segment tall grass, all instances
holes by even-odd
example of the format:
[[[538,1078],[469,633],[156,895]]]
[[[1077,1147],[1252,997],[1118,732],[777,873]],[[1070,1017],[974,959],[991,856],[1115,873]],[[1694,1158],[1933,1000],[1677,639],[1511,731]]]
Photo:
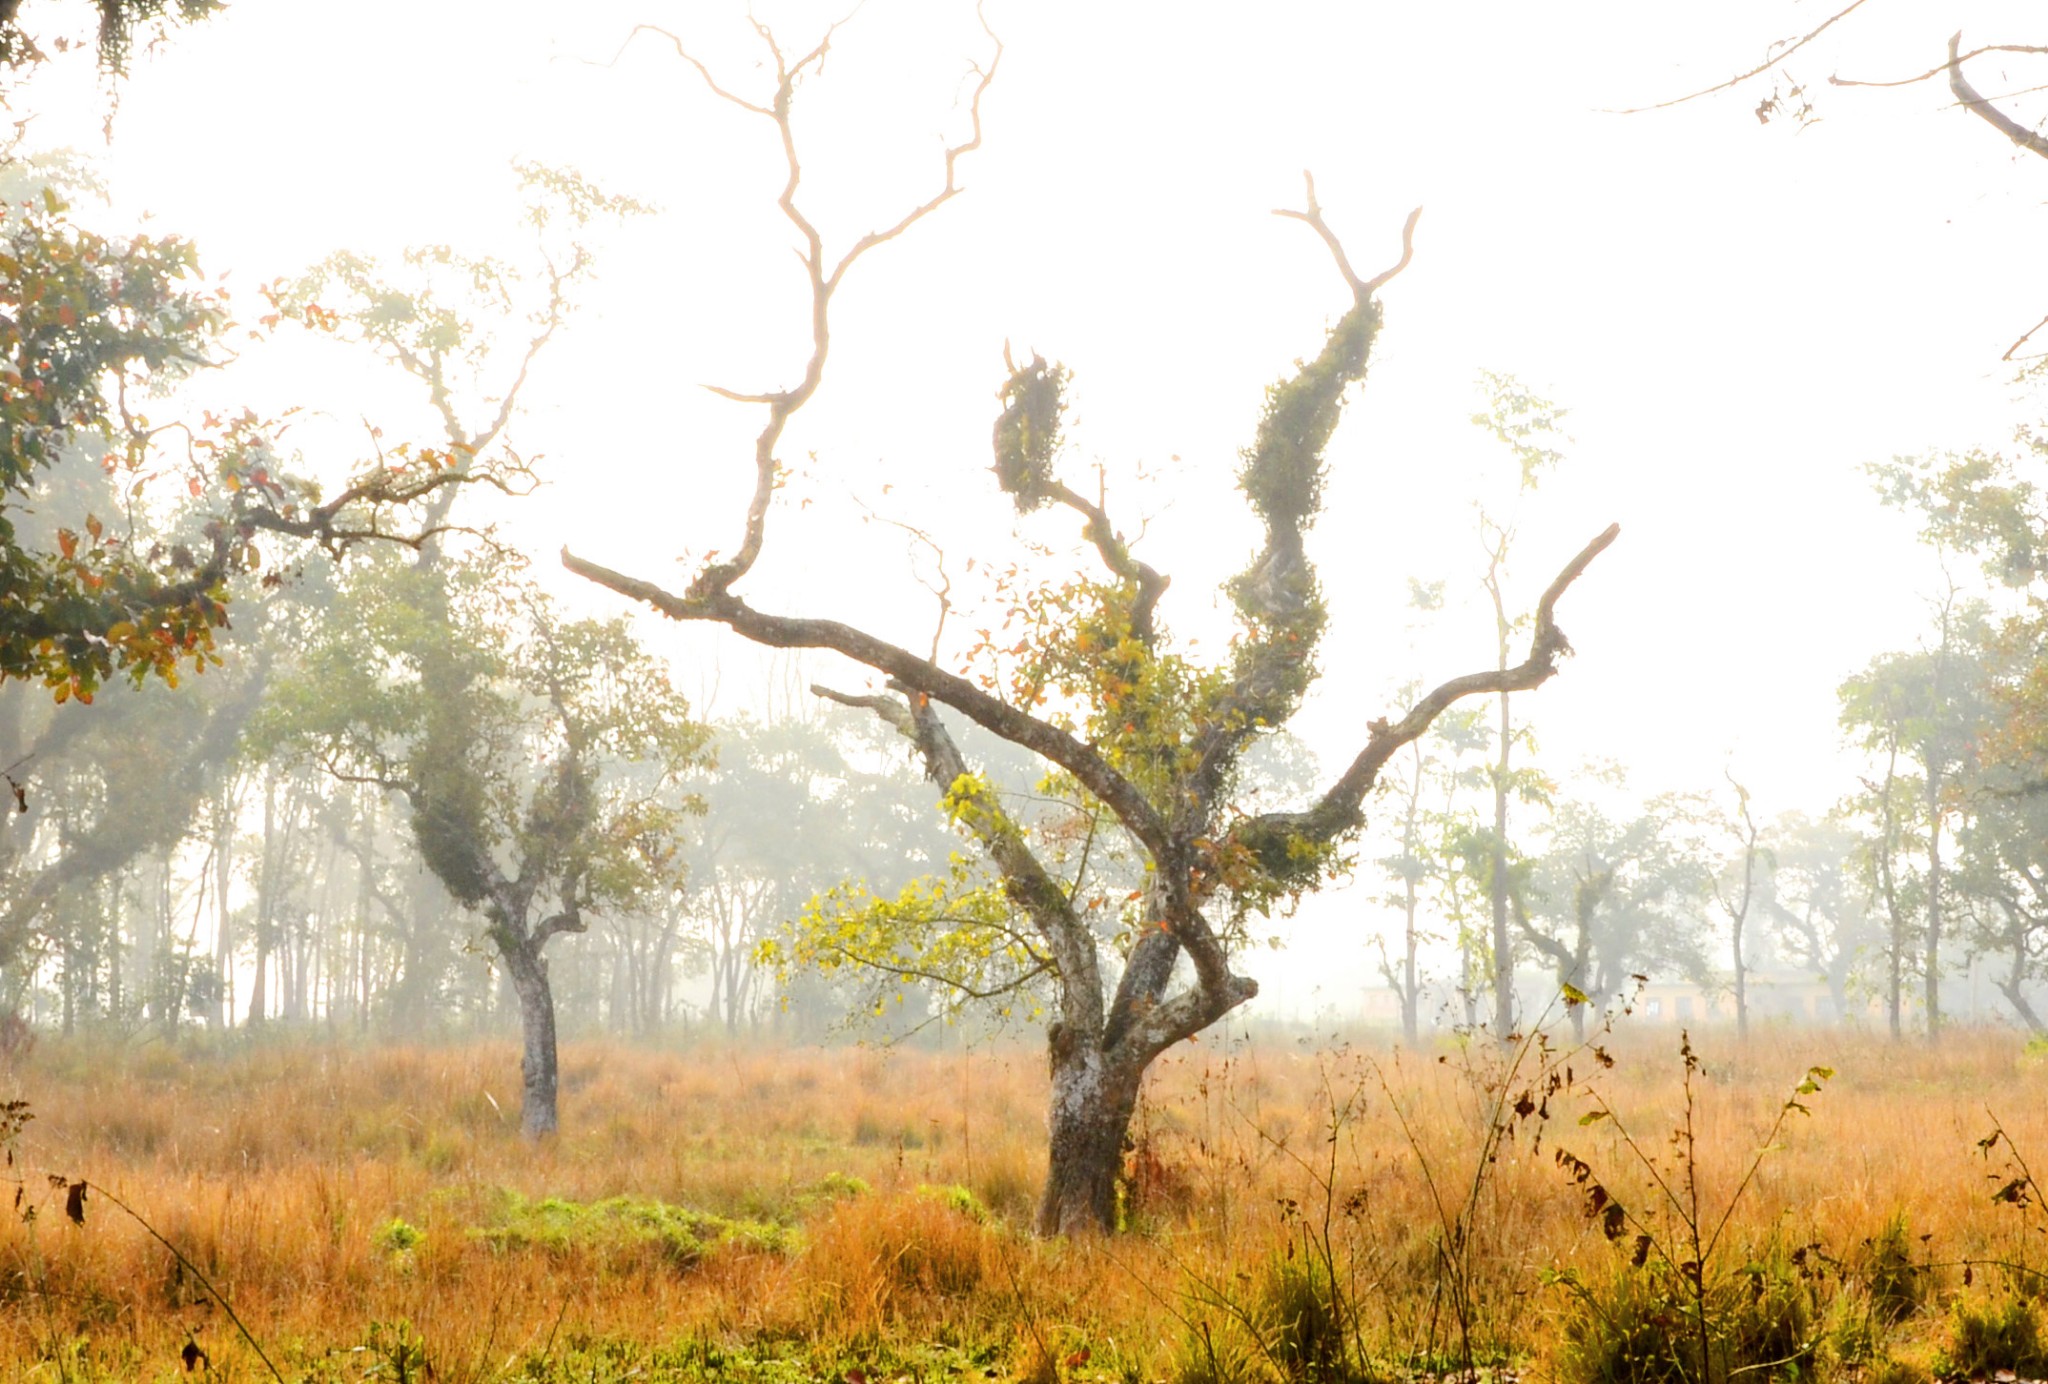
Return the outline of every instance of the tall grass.
[[[1030,1050],[697,1049],[665,1053],[594,1042],[564,1047],[561,1137],[537,1148],[517,1137],[516,1055],[509,1045],[352,1048],[289,1040],[229,1049],[46,1042],[0,1080],[35,1111],[15,1150],[28,1217],[0,1216],[0,1362],[61,1377],[155,1377],[175,1368],[188,1341],[238,1379],[264,1375],[203,1284],[141,1226],[91,1196],[74,1225],[49,1174],[113,1190],[226,1296],[288,1376],[364,1378],[345,1369],[417,1351],[441,1379],[494,1378],[508,1370],[689,1375],[767,1356],[830,1361],[832,1370],[986,1371],[1035,1379],[1336,1380],[1456,1367],[1440,1207],[1447,1190],[1474,1206],[1462,1251],[1484,1328],[1480,1357],[1569,1372],[1585,1353],[1587,1284],[1624,1308],[1644,1286],[1552,1158],[1561,1139],[1635,1205],[1653,1205],[1641,1173],[1576,1095],[1489,1147],[1483,1049],[1204,1042],[1161,1062],[1135,1130],[1122,1236],[1102,1242],[1038,1243],[1025,1234],[1043,1162],[1044,1063]],[[1977,1147],[1994,1109],[2010,1145],[2048,1157],[2048,1077],[2009,1034],[1957,1034],[1938,1051],[1841,1033],[1782,1032],[1746,1047],[1713,1033],[1696,1040],[1696,1173],[1714,1206],[1731,1196],[1797,1074],[1818,1062],[1839,1071],[1810,1117],[1789,1120],[1739,1201],[1727,1235],[1734,1254],[1836,1276],[1808,1290],[1815,1333],[1846,1320],[1828,1298],[1864,1302],[1856,1344],[1814,1355],[1808,1370],[1935,1356],[2007,1289],[2038,1291],[1997,1265],[2048,1265],[2028,1208],[1993,1202],[1999,1172]],[[1658,1035],[1608,1044],[1616,1065],[1574,1071],[1634,1132],[1668,1130],[1685,1097],[1674,1041]]]

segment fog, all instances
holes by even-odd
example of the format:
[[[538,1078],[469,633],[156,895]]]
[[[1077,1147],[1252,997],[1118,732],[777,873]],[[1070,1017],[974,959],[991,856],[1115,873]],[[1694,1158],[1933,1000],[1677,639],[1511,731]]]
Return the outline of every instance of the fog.
[[[537,992],[564,1034],[842,1036],[1030,1031],[1061,1012],[1075,945],[1125,975],[1177,889],[1223,960],[1257,984],[1214,1017],[1440,1030],[1534,1020],[2039,1026],[2043,886],[2033,444],[2011,440],[2040,404],[2014,343],[2047,310],[2036,159],[1957,105],[1945,81],[1856,89],[1940,66],[1946,37],[1912,14],[1859,21],[1731,91],[1648,111],[1751,68],[1804,14],[1781,7],[1280,5],[1167,19],[1136,6],[873,4],[846,22],[794,92],[798,203],[823,237],[823,267],[942,191],[950,145],[958,193],[848,265],[818,383],[775,428],[759,558],[745,538],[767,397],[798,388],[814,346],[801,234],[775,203],[789,174],[771,115],[726,99],[770,104],[776,61],[740,8],[370,3],[337,11],[243,0],[142,47],[118,82],[78,50],[18,79],[9,199],[61,198],[79,227],[190,238],[225,313],[196,363],[139,377],[127,413],[8,495],[18,542],[47,555],[90,514],[163,571],[287,474],[334,494],[383,465],[471,477],[374,510],[364,543],[244,525],[213,664],[117,676],[60,704],[41,675],[0,683],[0,759],[20,799],[0,841],[0,1008],[39,1028],[164,1034],[280,1025],[399,1037],[533,1030]],[[1354,305],[1306,210],[1323,220],[1361,279],[1403,262],[1319,468],[1305,568],[1239,488],[1268,399]],[[1235,748],[1172,855],[1178,886],[1103,784],[1122,783],[1170,828],[1228,672],[1305,617],[1316,675],[1277,722],[1216,732]],[[1521,666],[1552,579],[1618,522],[1555,605],[1568,646],[1540,687],[1470,697],[1385,757],[1356,829],[1301,825],[1378,732],[1447,680]],[[681,596],[714,562],[750,612],[857,626],[932,671],[932,686],[838,638],[750,637],[727,616],[663,619],[633,581]],[[1051,489],[994,483],[990,430],[1023,414],[1033,354],[1071,369]],[[1028,842],[1084,940],[1035,931],[1011,843]],[[793,64],[840,14],[794,4],[757,12]],[[1201,943],[1172,931],[1170,996],[1208,994]],[[1978,85],[2027,122],[2042,98],[1988,55]],[[2014,33],[2018,6],[1982,5],[1965,31]],[[221,439],[247,408],[265,471]],[[2005,449],[2008,468],[1944,469],[1969,449]],[[1257,825],[1293,832],[1275,865]],[[618,580],[565,571],[564,549]],[[136,437],[133,469],[98,462]]]

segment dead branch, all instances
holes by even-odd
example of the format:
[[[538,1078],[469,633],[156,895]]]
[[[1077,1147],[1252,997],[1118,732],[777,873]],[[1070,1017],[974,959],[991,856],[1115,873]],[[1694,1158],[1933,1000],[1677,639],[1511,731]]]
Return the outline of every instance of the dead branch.
[[[757,19],[753,25],[775,63],[776,83],[773,101],[765,106],[746,100],[718,84],[708,67],[673,34],[649,25],[634,30],[662,34],[697,72],[715,95],[775,125],[787,174],[776,203],[804,245],[799,255],[810,286],[812,347],[799,383],[788,389],[765,392],[706,386],[722,397],[768,408],[768,418],[755,442],[756,486],[748,508],[742,542],[731,560],[707,563],[692,582],[692,593],[722,593],[751,570],[763,546],[766,521],[781,466],[774,453],[790,417],[805,405],[819,387],[830,346],[829,303],[853,264],[869,251],[892,240],[959,194],[958,163],[982,143],[981,102],[1000,65],[1004,47],[982,16],[982,26],[995,47],[987,67],[973,67],[979,79],[969,100],[969,136],[944,150],[942,187],[886,228],[860,236],[828,269],[822,235],[796,200],[803,169],[792,123],[793,96],[799,79],[807,69],[821,69],[841,20],[830,27],[815,47],[791,65],[770,30]]]
[[[2019,124],[1994,106],[1972,86],[1962,72],[1959,53],[1961,34],[1959,30],[1949,41],[1949,60],[1947,66],[1950,88],[1960,103],[2008,138],[2016,145],[2048,159],[2048,137]]]
[[[1172,580],[1136,557],[1109,518],[1102,502],[1092,502],[1055,479],[1045,492],[1050,498],[1082,515],[1086,521],[1082,534],[1096,549],[1104,564],[1115,576],[1136,586],[1137,594],[1131,617],[1133,635],[1149,649],[1155,641],[1154,613],[1157,604]]]
[[[1511,668],[1468,674],[1445,682],[1420,699],[1399,722],[1373,721],[1367,745],[1317,804],[1306,812],[1266,814],[1243,823],[1231,833],[1233,839],[1256,850],[1293,834],[1311,842],[1329,842],[1360,824],[1363,799],[1377,781],[1379,771],[1395,752],[1420,737],[1444,710],[1467,696],[1534,690],[1556,673],[1558,659],[1571,651],[1569,642],[1554,621],[1554,606],[1566,590],[1620,534],[1618,523],[1601,532],[1562,569],[1538,601],[1529,655],[1522,663]]]
[[[1853,0],[1847,6],[1837,11],[1822,23],[1793,41],[1762,63],[1719,83],[1677,98],[1644,106],[1620,110],[1612,113],[1627,115],[1666,109],[1735,87],[1777,67],[1862,6],[1867,0]]]
[[[2009,362],[2030,339],[2044,327],[2048,327],[2048,315],[2044,317],[2008,347],[2001,359]]]
[[[1830,75],[1828,81],[1831,86],[1883,89],[1905,87],[1938,77],[1948,72],[1951,62],[1945,62],[1913,76],[1891,80],[1865,80],[1845,78],[1838,75]],[[2023,54],[2048,54],[2048,47],[2029,45],[1988,44],[1951,58],[1952,62],[1964,62],[1979,56],[1996,52]]]
[[[1274,209],[1273,215],[1303,222],[1315,230],[1328,248],[1355,301],[1363,302],[1409,265],[1413,254],[1413,235],[1423,209],[1417,206],[1408,216],[1402,232],[1403,253],[1395,264],[1370,280],[1361,280],[1352,267],[1342,243],[1324,219],[1317,196],[1312,171],[1304,170],[1306,206],[1304,210]]]

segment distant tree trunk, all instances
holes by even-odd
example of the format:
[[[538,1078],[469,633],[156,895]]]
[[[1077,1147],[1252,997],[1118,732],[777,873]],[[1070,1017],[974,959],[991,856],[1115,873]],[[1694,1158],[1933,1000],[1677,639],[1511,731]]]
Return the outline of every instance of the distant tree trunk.
[[[680,911],[672,906],[663,913],[662,929],[648,967],[647,988],[642,1011],[641,1034],[652,1033],[668,1022],[670,1017],[670,998]]]
[[[365,848],[358,857],[358,873],[355,906],[355,920],[350,957],[349,992],[354,1011],[355,1027],[359,1033],[368,1033],[371,1002],[371,919],[376,898],[374,875],[374,864],[380,801],[375,795],[370,795],[363,822]]]
[[[631,944],[623,930],[615,935],[611,959],[606,1007],[606,1017],[611,1031],[622,1036],[630,1035],[635,1031],[637,1008],[634,1002],[635,980],[639,970],[638,949]]]
[[[2030,930],[2022,919],[2009,915],[2011,921],[2012,963],[2008,976],[1996,982],[1998,988],[2030,1032],[2037,1035],[2048,1031],[2042,1020],[2025,995],[2024,986],[2028,968],[2027,938]]]
[[[246,1023],[252,1027],[261,1025],[268,1016],[267,978],[274,930],[273,912],[275,908],[279,869],[276,860],[278,846],[277,803],[277,779],[274,767],[265,777],[263,816],[263,844],[259,870],[255,925],[255,961]]]
[[[558,1053],[555,1010],[546,961],[536,948],[527,944],[500,947],[507,973],[518,1002],[522,1040],[522,1095],[521,1134],[532,1141],[556,1134],[558,1127]]]
[[[1420,871],[1420,803],[1426,774],[1420,740],[1412,748],[1413,778],[1407,782],[1402,834],[1403,946],[1401,969],[1398,977],[1387,961],[1383,944],[1381,950],[1382,969],[1399,994],[1404,1042],[1413,1047],[1419,1040],[1419,990],[1417,968],[1419,941],[1417,918],[1419,907],[1417,877]]]
[[[79,990],[78,973],[82,950],[76,935],[76,929],[71,929],[62,944],[62,969],[60,977],[61,995],[61,1033],[68,1038],[75,1033],[77,995]]]
[[[1510,699],[1505,692],[1499,695],[1499,752],[1494,774],[1494,832],[1489,885],[1493,948],[1494,1032],[1503,1041],[1514,1029],[1513,946],[1509,930],[1509,893],[1507,840],[1511,731]],[[1507,667],[1506,620],[1501,615],[1500,667]]]
[[[1417,903],[1415,885],[1410,881],[1407,886],[1404,938],[1403,981],[1401,996],[1401,1009],[1404,1040],[1412,1047],[1419,1041],[1419,984],[1417,970],[1418,932],[1416,921]]]
[[[429,930],[440,907],[445,906],[446,896],[428,870],[414,871],[410,892],[410,916],[404,932],[399,970],[391,985],[391,1028],[396,1035],[413,1036],[425,1031],[434,982],[426,955]]]
[[[1941,1024],[1940,983],[1940,951],[1943,927],[1943,864],[1941,852],[1942,808],[1940,801],[1943,777],[1937,768],[1930,766],[1927,775],[1927,807],[1929,823],[1928,848],[1929,864],[1924,988],[1926,1008],[1926,1036],[1930,1045],[1939,1042]]]
[[[1746,1042],[1749,1037],[1749,1012],[1747,992],[1746,926],[1755,897],[1757,865],[1761,854],[1759,846],[1761,831],[1753,816],[1748,789],[1735,778],[1732,770],[1724,770],[1724,776],[1736,793],[1740,817],[1739,836],[1742,846],[1741,864],[1742,878],[1732,898],[1722,893],[1720,898],[1731,925],[1731,946],[1734,969],[1734,993],[1739,1041]]]
[[[1898,748],[1895,728],[1889,747],[1886,772],[1880,792],[1882,805],[1879,849],[1874,863],[1880,894],[1884,902],[1889,925],[1887,995],[1889,1035],[1895,1041],[1902,1037],[1903,970],[1906,941],[1906,921],[1896,884],[1894,855],[1898,832],[1894,791]]]
[[[1468,1033],[1476,1033],[1478,1029],[1478,1000],[1480,977],[1475,945],[1470,928],[1460,924],[1460,980],[1459,995],[1463,1012],[1463,1028]]]
[[[216,1030],[232,1027],[235,1019],[233,986],[235,942],[232,916],[233,851],[235,832],[235,795],[232,775],[223,776],[221,792],[215,803],[214,839],[213,846],[216,929],[213,949],[215,990],[207,1018],[210,1027]]]

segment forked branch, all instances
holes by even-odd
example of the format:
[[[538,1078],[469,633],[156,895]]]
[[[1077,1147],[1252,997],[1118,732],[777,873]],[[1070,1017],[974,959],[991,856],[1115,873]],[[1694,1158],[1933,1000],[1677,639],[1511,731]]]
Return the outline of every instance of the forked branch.
[[[727,592],[758,560],[780,467],[775,451],[789,419],[814,395],[821,381],[830,346],[829,304],[851,266],[870,250],[895,239],[959,193],[958,162],[982,143],[981,102],[998,69],[1004,48],[983,16],[981,25],[995,47],[988,65],[971,67],[977,81],[969,100],[968,136],[944,149],[941,188],[903,214],[893,225],[860,236],[828,267],[822,234],[796,200],[803,169],[792,119],[795,88],[806,71],[821,70],[840,22],[833,24],[814,48],[791,64],[768,28],[757,19],[753,25],[773,60],[776,78],[775,94],[767,106],[750,101],[719,84],[708,67],[675,34],[654,26],[640,25],[633,33],[649,32],[667,38],[683,60],[692,65],[713,94],[775,125],[787,174],[776,204],[803,241],[800,254],[810,289],[811,349],[799,382],[790,388],[763,392],[707,386],[721,397],[767,408],[768,416],[754,446],[756,486],[748,508],[742,544],[731,559],[707,563],[691,584],[693,595]]]
[[[1405,222],[1402,234],[1402,254],[1396,263],[1369,280],[1361,280],[1351,265],[1342,243],[1324,219],[1317,196],[1312,172],[1304,170],[1306,209],[1274,209],[1274,215],[1303,222],[1313,228],[1329,249],[1341,274],[1352,291],[1355,301],[1363,302],[1406,268],[1412,259],[1414,232],[1422,211],[1421,206],[1413,209]]]

